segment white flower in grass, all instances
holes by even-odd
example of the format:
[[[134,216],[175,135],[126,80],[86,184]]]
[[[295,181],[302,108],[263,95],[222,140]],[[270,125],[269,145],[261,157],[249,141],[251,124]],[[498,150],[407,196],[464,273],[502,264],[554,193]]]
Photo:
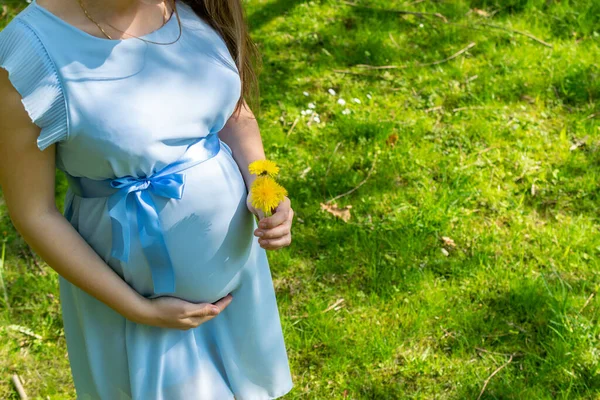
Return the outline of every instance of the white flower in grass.
[[[370,93],[365,96],[369,99],[372,99],[372,97]]]
[[[308,97],[309,95],[309,93],[305,91],[303,93],[304,96]]]
[[[342,112],[343,115],[347,115],[351,113],[351,110],[346,108],[346,110],[345,108]]]
[[[309,103],[308,105],[309,109],[315,109],[316,107],[317,106],[313,103]]]
[[[303,116],[307,114],[305,110],[301,110],[301,115],[303,115]]]
[[[335,96],[336,94],[336,92],[331,88],[328,90],[329,94]]]
[[[344,105],[346,105],[346,101],[342,98],[338,99],[337,103],[343,106]]]
[[[320,123],[321,122],[319,114],[315,112],[313,112],[311,118],[310,116],[309,125],[312,122],[316,123]]]
[[[354,103],[361,104],[361,103],[360,99],[356,98],[353,98],[352,100]]]
[[[305,113],[308,115],[313,114],[313,110],[312,109],[308,109],[304,111],[306,112]]]

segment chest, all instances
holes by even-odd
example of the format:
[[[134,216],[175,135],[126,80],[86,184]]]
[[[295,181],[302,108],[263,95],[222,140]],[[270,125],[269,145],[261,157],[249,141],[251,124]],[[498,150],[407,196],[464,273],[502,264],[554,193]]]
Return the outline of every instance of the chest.
[[[174,47],[151,45],[141,42],[113,49],[108,57],[94,61],[93,57],[88,58],[88,66],[78,62],[65,63],[61,70],[70,118],[70,138],[84,137],[91,142],[109,142],[124,146],[139,147],[157,140],[173,140],[200,137],[220,127],[231,113],[240,95],[240,80],[234,65],[222,44],[210,37],[196,35],[194,44],[190,38]]]
[[[69,138],[58,146],[58,162],[60,168],[74,175],[101,178],[131,174],[147,174],[179,158],[190,144],[211,133],[218,132],[225,124],[235,108],[241,93],[241,83],[238,71],[225,43],[214,30],[198,23],[188,27],[176,43],[167,45],[150,44],[139,40],[129,40],[105,47],[87,48],[81,45],[72,51],[65,48],[55,49],[53,53],[67,102]],[[160,38],[156,41],[168,42],[169,38]]]

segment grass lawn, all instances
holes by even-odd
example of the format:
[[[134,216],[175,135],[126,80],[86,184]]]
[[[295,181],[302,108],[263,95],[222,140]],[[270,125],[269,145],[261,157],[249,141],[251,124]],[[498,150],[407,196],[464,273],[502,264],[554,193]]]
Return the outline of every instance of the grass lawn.
[[[596,0],[413,1],[355,0],[354,6],[342,1],[252,0],[245,2],[253,36],[262,51],[260,126],[268,156],[278,161],[297,216],[292,247],[269,254],[295,385],[288,399],[600,399],[600,299],[599,169],[600,165],[600,2]],[[33,399],[74,399],[63,333],[56,273],[28,251],[3,208],[0,228],[7,236],[4,274],[11,309],[0,307],[0,399],[18,399],[9,378],[18,372]],[[7,23],[26,2],[8,0],[0,25]],[[61,205],[66,183],[60,178],[56,201]]]

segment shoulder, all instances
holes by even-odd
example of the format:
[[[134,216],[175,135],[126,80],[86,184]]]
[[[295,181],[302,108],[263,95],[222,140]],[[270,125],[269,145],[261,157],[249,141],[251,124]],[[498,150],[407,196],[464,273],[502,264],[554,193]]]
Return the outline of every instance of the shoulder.
[[[40,129],[33,124],[24,105],[21,101],[21,97],[19,93],[11,83],[8,73],[4,69],[0,68],[0,140],[2,147],[21,148],[24,141],[30,141],[35,142],[36,138],[40,134]]]
[[[227,67],[239,75],[234,55],[230,51],[227,42],[220,31],[206,18],[209,18],[201,13],[196,12],[195,8],[186,1],[181,0],[177,2],[181,23],[186,32],[190,36],[191,40],[196,41],[198,46],[202,46],[203,53],[211,52],[216,52],[221,62],[225,63]]]
[[[32,20],[29,16],[32,9],[30,4],[0,31],[0,68],[6,70],[4,81],[0,86],[3,95],[12,97],[15,89],[20,96],[22,104],[33,122],[41,128],[41,133],[37,140],[38,147],[42,150],[56,142],[67,138],[67,121],[66,104],[59,76],[55,66],[42,41],[32,24]],[[12,93],[5,93],[7,83],[12,86]]]

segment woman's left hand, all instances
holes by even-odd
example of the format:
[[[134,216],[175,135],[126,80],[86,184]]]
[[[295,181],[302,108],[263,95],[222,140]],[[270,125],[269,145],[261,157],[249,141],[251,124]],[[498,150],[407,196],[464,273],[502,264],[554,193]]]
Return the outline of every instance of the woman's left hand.
[[[294,215],[294,211],[291,207],[291,203],[289,198],[285,197],[276,208],[274,213],[270,217],[265,217],[261,210],[255,210],[250,204],[248,200],[248,206],[251,212],[259,217],[258,229],[254,230],[254,235],[258,237],[258,241],[261,247],[267,250],[276,250],[290,245],[292,240],[291,233],[291,228]]]

